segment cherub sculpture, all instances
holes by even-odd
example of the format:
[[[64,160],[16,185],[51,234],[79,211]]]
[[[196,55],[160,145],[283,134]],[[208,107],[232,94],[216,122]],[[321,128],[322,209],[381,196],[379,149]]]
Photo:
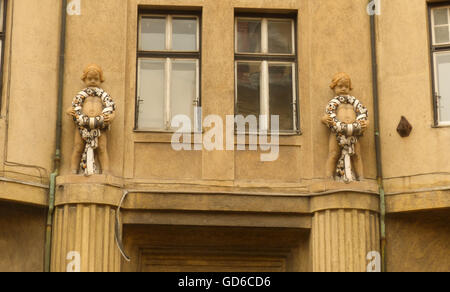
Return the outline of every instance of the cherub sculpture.
[[[352,89],[352,84],[350,76],[345,73],[337,73],[333,79],[330,88],[333,89],[336,96],[328,104],[326,108],[326,113],[322,118],[322,122],[331,129],[329,140],[329,153],[326,165],[326,176],[333,179],[336,175],[336,179],[349,183],[356,179],[359,180],[363,179],[363,161],[362,163],[360,144],[357,139],[363,135],[369,124],[368,119],[368,112],[367,108],[363,106],[359,100],[349,94]]]
[[[107,92],[99,87],[104,81],[103,71],[98,65],[92,64],[86,67],[81,78],[87,87],[78,93],[74,98],[71,106],[66,113],[72,117],[76,127],[74,138],[74,146],[71,161],[71,172],[77,174],[79,169],[86,175],[91,175],[98,172],[94,157],[94,151],[97,150],[97,155],[101,165],[103,174],[108,174],[110,170],[108,153],[107,149],[108,133],[111,122],[114,120],[116,107],[114,102]]]

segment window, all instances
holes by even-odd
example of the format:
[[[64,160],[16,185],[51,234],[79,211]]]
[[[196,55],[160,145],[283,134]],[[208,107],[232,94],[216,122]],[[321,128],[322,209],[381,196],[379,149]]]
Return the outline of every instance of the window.
[[[0,63],[0,94],[0,107],[1,105],[2,98],[3,78],[3,70],[4,50],[5,35],[6,19],[6,14],[7,0],[0,0]]]
[[[259,121],[259,115],[267,116],[278,115],[279,119],[280,132],[294,132],[298,130],[297,117],[297,84],[296,80],[297,62],[297,52],[295,43],[296,25],[296,17],[267,16],[238,15],[235,20],[235,53],[236,103],[235,114],[247,117],[252,114],[258,118],[258,126],[260,130],[268,130],[270,126],[270,119]]]
[[[171,119],[177,115],[186,115],[193,121],[198,121],[197,109],[200,105],[200,23],[200,15],[195,13],[183,14],[166,14],[154,13],[152,14],[141,14],[139,20],[139,34],[137,58],[137,92],[135,129],[139,130],[174,131],[171,127]],[[199,125],[193,122],[190,129],[198,129]]]
[[[434,78],[433,86],[433,90],[435,110],[435,125],[450,125],[450,6],[438,6],[430,8],[431,30],[431,34],[432,42],[431,51],[433,63],[433,74]]]

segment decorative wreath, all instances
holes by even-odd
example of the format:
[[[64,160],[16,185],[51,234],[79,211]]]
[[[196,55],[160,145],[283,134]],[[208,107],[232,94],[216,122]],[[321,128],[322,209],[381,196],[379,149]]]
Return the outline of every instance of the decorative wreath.
[[[355,145],[358,140],[357,136],[361,136],[363,132],[361,122],[363,121],[367,121],[368,117],[368,111],[366,107],[362,105],[359,100],[352,96],[337,96],[329,102],[326,108],[326,114],[334,121],[328,125],[332,131],[336,133],[337,142],[341,150],[341,155],[337,163],[336,172],[337,178],[342,180],[347,183],[352,182],[355,178],[354,172],[352,170],[350,158],[351,156],[355,155]],[[349,124],[341,122],[337,117],[336,112],[340,104],[348,104],[352,105],[357,117],[354,123]]]
[[[85,143],[85,148],[81,158],[80,165],[81,170],[84,171],[85,175],[89,175],[94,174],[97,168],[94,159],[93,151],[98,148],[98,139],[101,135],[101,130],[108,129],[109,125],[104,120],[106,115],[112,114],[116,111],[116,106],[113,100],[106,91],[100,88],[86,88],[78,93],[73,100],[72,106],[75,111],[76,115],[73,119],[76,125],[78,126],[80,134]],[[103,106],[103,110],[101,115],[94,117],[89,117],[83,114],[83,103],[88,96],[96,96],[101,98]]]
[[[361,120],[367,121],[368,117],[368,111],[366,107],[362,105],[362,104],[359,100],[352,96],[337,96],[331,100],[328,104],[326,109],[326,113],[329,117],[333,119],[333,123],[329,126],[331,130],[337,134],[341,134],[347,136],[357,136],[362,134]],[[355,122],[351,124],[347,124],[340,121],[337,117],[336,112],[340,104],[349,104],[353,106],[355,112],[357,117]]]
[[[76,113],[76,117],[74,117],[74,121],[79,128],[86,128],[91,130],[98,129],[106,129],[107,127],[104,121],[105,115],[114,113],[116,109],[115,103],[114,102],[107,92],[100,88],[86,88],[78,93],[73,100],[72,105]],[[88,96],[96,96],[101,98],[103,105],[103,110],[101,115],[94,117],[89,117],[83,114],[83,104],[85,100]]]

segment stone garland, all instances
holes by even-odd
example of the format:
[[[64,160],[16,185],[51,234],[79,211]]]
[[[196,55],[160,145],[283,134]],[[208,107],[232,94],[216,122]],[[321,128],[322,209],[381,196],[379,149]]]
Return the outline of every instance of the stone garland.
[[[94,158],[94,150],[98,148],[98,140],[101,135],[101,130],[105,130],[110,127],[104,121],[105,115],[109,115],[114,113],[116,109],[115,103],[114,102],[107,92],[100,88],[86,88],[78,93],[73,99],[72,106],[75,111],[76,115],[73,119],[79,130],[81,136],[85,142],[85,148],[81,158],[80,167],[85,175],[89,175],[94,174],[96,170],[96,166]],[[103,105],[103,110],[101,116],[89,117],[83,114],[83,103],[88,96],[96,96],[101,98]]]
[[[341,155],[337,163],[336,172],[337,177],[347,183],[352,182],[355,178],[351,166],[351,158],[355,153],[355,145],[358,140],[357,136],[361,136],[362,132],[361,121],[367,121],[368,117],[368,110],[359,100],[352,96],[337,96],[329,102],[326,108],[326,114],[333,119],[333,123],[328,127],[335,133],[338,144],[341,149]],[[352,105],[357,117],[355,122],[351,124],[347,124],[340,121],[337,117],[336,112],[340,104],[348,104]]]

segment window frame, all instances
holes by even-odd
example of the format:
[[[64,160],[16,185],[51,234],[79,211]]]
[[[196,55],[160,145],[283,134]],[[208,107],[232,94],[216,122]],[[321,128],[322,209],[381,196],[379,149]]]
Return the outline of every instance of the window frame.
[[[234,62],[235,92],[234,115],[238,115],[238,96],[237,91],[238,87],[237,72],[239,62],[244,62],[251,63],[256,62],[261,63],[261,70],[260,85],[261,89],[260,96],[264,96],[264,102],[265,106],[262,106],[262,97],[260,97],[260,116],[261,114],[261,108],[266,107],[265,112],[270,114],[270,96],[269,92],[263,92],[265,87],[269,91],[269,69],[271,64],[287,64],[292,65],[293,97],[292,103],[293,123],[293,129],[287,130],[279,130],[278,133],[282,135],[297,135],[301,134],[300,126],[299,105],[299,81],[298,74],[299,70],[298,57],[298,16],[296,12],[282,14],[266,13],[257,13],[235,12],[234,19]],[[269,38],[267,25],[270,20],[290,20],[292,24],[291,35],[292,33],[292,53],[269,53],[269,47],[268,42]],[[261,53],[246,53],[238,52],[238,20],[261,20]],[[271,133],[269,116],[262,130]],[[243,134],[256,135],[260,133],[249,132],[241,133],[236,130],[235,131],[236,134]],[[264,45],[267,45],[267,52],[264,54]],[[263,76],[263,71],[267,71],[267,76]],[[267,84],[261,84],[267,78]],[[267,39],[265,43],[264,38]],[[259,116],[258,119],[259,126]]]
[[[433,127],[445,127],[450,126],[450,121],[441,121],[440,116],[439,105],[440,101],[440,97],[437,91],[438,89],[438,74],[437,69],[436,58],[439,54],[448,53],[450,54],[450,42],[443,44],[436,44],[435,39],[435,33],[434,16],[433,11],[436,9],[440,9],[444,8],[448,9],[448,16],[449,36],[450,34],[450,1],[441,2],[431,3],[428,4],[428,12],[429,40],[429,44],[431,71],[432,88],[433,116]]]
[[[3,0],[2,15],[3,19],[2,20],[2,28],[0,31],[1,50],[0,51],[1,56],[0,59],[0,110],[2,106],[3,94],[3,76],[4,70],[5,50],[6,30],[7,18],[8,0]]]
[[[164,117],[164,121],[165,127],[160,129],[156,128],[139,128],[138,122],[139,118],[139,107],[141,100],[139,95],[140,73],[140,60],[144,59],[151,60],[159,60],[165,62],[165,88],[171,87],[171,64],[176,60],[196,61],[196,88],[197,96],[193,101],[194,113],[193,128],[190,132],[197,132],[201,130],[201,125],[199,117],[201,113],[195,111],[195,107],[201,108],[201,67],[202,62],[201,58],[202,52],[202,11],[194,10],[184,10],[180,11],[164,10],[156,10],[140,9],[138,14],[137,23],[136,64],[136,80],[135,103],[135,107],[134,132],[165,132],[172,133],[177,130],[170,126],[171,109],[170,106],[171,103],[170,90],[165,90],[164,103],[165,108]],[[172,35],[171,23],[174,18],[197,18],[197,50],[193,51],[181,51],[168,48],[171,41],[171,37],[167,38],[168,35]],[[163,50],[154,50],[152,51],[140,50],[141,40],[141,20],[145,17],[163,17],[166,19],[166,48]],[[168,27],[167,22],[170,22]]]

